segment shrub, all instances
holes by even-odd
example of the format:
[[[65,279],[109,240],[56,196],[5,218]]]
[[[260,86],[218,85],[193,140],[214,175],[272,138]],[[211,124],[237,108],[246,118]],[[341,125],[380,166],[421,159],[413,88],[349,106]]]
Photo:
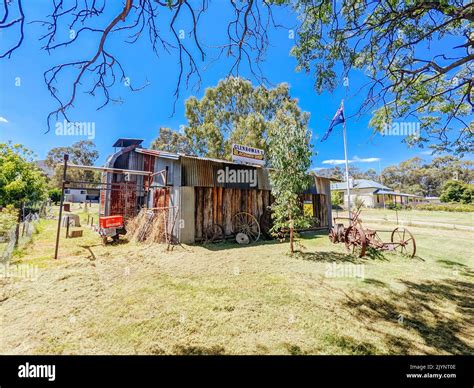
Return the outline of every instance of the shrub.
[[[60,202],[61,198],[61,190],[58,188],[53,188],[48,191],[48,196],[51,201],[55,204],[57,205]]]
[[[461,202],[465,204],[470,204],[474,203],[474,185],[472,184],[468,184],[465,189],[463,193],[461,198]]]
[[[4,209],[0,214],[0,236],[1,236],[5,235],[8,231],[16,225],[17,221],[17,216],[18,215],[12,214]]]
[[[331,194],[331,201],[333,208],[339,208],[342,204],[343,206],[343,194],[340,192],[332,191]]]
[[[398,203],[390,203],[388,204],[387,204],[386,208],[392,210],[402,210],[402,205]]]
[[[437,211],[460,212],[474,212],[474,204],[447,203],[443,204],[420,204],[413,207],[417,210]]]
[[[458,202],[467,204],[473,202],[474,198],[474,185],[467,184],[460,181],[451,180],[446,182],[443,186],[440,197],[441,202]]]

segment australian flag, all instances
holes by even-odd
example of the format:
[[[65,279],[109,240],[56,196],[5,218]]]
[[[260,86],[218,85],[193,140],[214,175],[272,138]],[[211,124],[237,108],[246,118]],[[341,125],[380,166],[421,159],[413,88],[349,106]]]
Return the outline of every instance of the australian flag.
[[[325,141],[327,139],[331,132],[334,126],[345,122],[344,112],[343,108],[343,104],[341,102],[341,105],[339,109],[338,109],[331,122],[329,128],[321,140],[321,142]]]

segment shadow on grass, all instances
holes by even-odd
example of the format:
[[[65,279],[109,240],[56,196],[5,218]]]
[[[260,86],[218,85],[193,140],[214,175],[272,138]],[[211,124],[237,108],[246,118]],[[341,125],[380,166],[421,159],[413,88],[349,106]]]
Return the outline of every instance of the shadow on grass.
[[[387,287],[387,285],[386,283],[379,280],[370,278],[367,278],[363,280],[364,283],[380,287]]]
[[[252,243],[247,245],[241,245],[237,243],[233,237],[226,237],[225,240],[213,243],[197,243],[194,245],[203,247],[211,251],[218,251],[239,248],[254,247],[258,246],[280,244],[285,243],[289,243],[289,239],[287,238],[281,242],[278,238],[269,239],[264,237],[262,234],[259,239],[256,243]],[[295,244],[299,241],[310,240],[317,238],[327,238],[328,234],[328,230],[318,230],[316,231],[307,231],[299,232],[295,240]]]
[[[454,268],[459,267],[466,268],[468,267],[464,264],[449,260],[437,260],[438,263],[442,264],[446,267],[450,268]]]
[[[216,345],[211,347],[195,346],[188,346],[176,345],[173,349],[173,354],[182,355],[221,355],[225,354],[225,348],[221,346]]]
[[[200,246],[207,249],[211,251],[219,251],[233,249],[237,248],[242,249],[253,247],[268,245],[281,244],[278,240],[260,240],[254,243],[249,244],[245,245],[238,244],[234,239],[227,239],[229,240],[219,241],[221,242],[202,244],[195,244],[196,246]]]
[[[370,326],[375,327],[381,326],[387,322],[392,322],[403,330],[416,333],[425,345],[439,353],[460,354],[474,354],[474,347],[465,341],[464,338],[470,338],[472,328],[474,303],[474,284],[465,281],[456,279],[446,279],[437,282],[431,281],[420,283],[401,281],[406,288],[404,292],[391,292],[381,297],[372,293],[364,293],[348,298],[346,304],[354,313],[354,317],[371,321]],[[393,353],[401,354],[414,353],[413,341],[384,332],[382,339],[389,347]],[[446,308],[446,304],[452,304],[454,308]]]
[[[447,260],[438,260],[436,261],[444,266],[444,267],[452,270],[454,275],[459,275],[469,277],[474,277],[474,270],[468,266],[464,264],[453,261]]]
[[[319,251],[313,252],[299,251],[295,251],[294,258],[310,261],[317,262],[335,262],[339,263],[343,262],[352,263],[363,263],[365,259],[357,257],[353,255],[347,254],[331,251]]]
[[[300,232],[299,234],[299,238],[303,240],[307,240],[317,238],[328,238],[328,231],[326,230],[319,230],[317,231],[308,231]]]
[[[258,246],[280,244],[289,242],[288,238],[281,242],[278,238],[270,239],[266,238],[261,235],[259,240],[255,243],[253,243],[246,245],[241,245],[236,242],[234,238],[228,236],[225,240],[213,243],[209,243],[205,244],[201,243],[195,245],[201,246],[212,251],[218,251],[230,249],[252,247]],[[327,238],[328,232],[325,230],[319,230],[317,231],[308,231],[300,232],[297,237],[296,241],[301,240],[308,240],[318,238]]]
[[[90,253],[90,256],[86,257],[89,259],[95,261],[97,258],[92,249],[92,247],[102,246],[100,245],[102,244],[97,244],[95,245],[80,245],[80,247],[86,250]]]
[[[384,254],[380,251],[370,247],[367,247],[365,256],[361,258],[356,254],[343,253],[332,251],[315,251],[297,250],[295,253],[295,257],[305,260],[319,262],[340,262],[359,263],[363,263],[368,261],[366,260],[373,260],[388,261]]]
[[[383,251],[376,249],[372,247],[368,247],[366,248],[365,257],[374,260],[388,261],[388,258],[384,255]]]

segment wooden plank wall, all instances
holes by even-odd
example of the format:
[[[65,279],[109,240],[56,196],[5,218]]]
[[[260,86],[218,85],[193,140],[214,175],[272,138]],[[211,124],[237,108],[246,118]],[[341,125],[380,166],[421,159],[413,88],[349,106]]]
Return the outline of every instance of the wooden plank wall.
[[[213,224],[218,224],[223,227],[225,235],[230,235],[232,232],[232,216],[239,212],[248,212],[254,215],[259,221],[264,209],[272,203],[270,191],[262,190],[233,189],[218,187],[209,188],[205,187],[195,187],[195,238],[197,241],[201,240],[206,229]],[[322,194],[311,194],[313,205],[313,216],[318,219],[315,227],[329,227],[329,221],[326,195]]]
[[[204,231],[211,225],[216,223],[222,226],[226,235],[232,234],[232,216],[239,212],[248,212],[255,216],[259,222],[265,208],[270,205],[270,191],[265,190],[245,189],[235,189],[219,187],[195,187],[195,239],[198,240],[202,239]]]
[[[160,208],[169,207],[170,205],[170,193],[169,188],[155,188],[153,191],[153,208]]]
[[[326,195],[322,194],[312,194],[313,216],[317,219],[316,226],[319,227],[329,227],[329,220],[327,204]]]
[[[153,172],[155,161],[155,156],[149,155],[144,155],[144,171],[146,171]],[[151,178],[148,176],[143,178],[144,180],[144,190],[146,191],[148,190],[151,183]]]

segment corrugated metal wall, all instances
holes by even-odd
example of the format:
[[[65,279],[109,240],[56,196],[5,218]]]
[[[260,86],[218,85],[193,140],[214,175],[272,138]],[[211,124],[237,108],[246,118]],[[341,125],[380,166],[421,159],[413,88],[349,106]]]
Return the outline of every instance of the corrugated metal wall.
[[[181,186],[202,187],[222,187],[248,189],[270,190],[270,183],[267,169],[237,164],[227,163],[188,157],[181,157]],[[219,170],[225,170],[226,167],[235,170],[242,170],[257,171],[257,186],[253,188],[249,186],[249,183],[230,183],[228,182],[222,183],[217,180]]]

